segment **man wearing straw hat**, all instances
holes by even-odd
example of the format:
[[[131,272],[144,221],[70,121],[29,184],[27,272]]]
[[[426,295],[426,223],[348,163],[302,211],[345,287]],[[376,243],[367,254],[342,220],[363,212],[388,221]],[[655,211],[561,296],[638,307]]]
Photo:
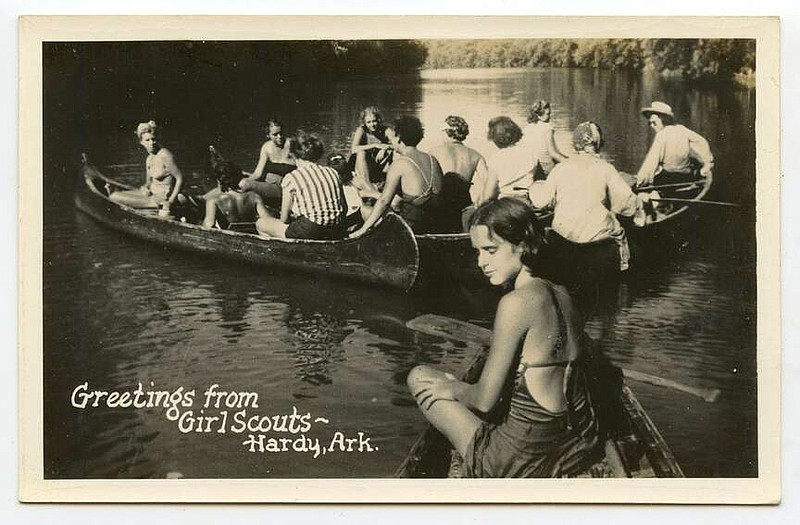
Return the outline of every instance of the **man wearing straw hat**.
[[[697,163],[701,175],[706,177],[710,174],[714,164],[714,159],[707,141],[699,134],[677,123],[672,108],[664,102],[654,101],[650,106],[642,109],[642,113],[648,120],[649,125],[656,133],[652,144],[641,167],[636,176],[637,185],[650,184],[657,175],[660,184],[680,182],[684,182],[693,178]]]

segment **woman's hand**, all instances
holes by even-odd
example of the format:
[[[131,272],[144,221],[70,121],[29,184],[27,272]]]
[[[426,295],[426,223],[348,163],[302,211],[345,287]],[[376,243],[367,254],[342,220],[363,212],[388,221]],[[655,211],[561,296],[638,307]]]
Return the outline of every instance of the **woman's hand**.
[[[460,382],[451,374],[445,372],[445,378],[436,380],[421,380],[419,384],[424,384],[428,385],[424,387],[415,394],[415,398],[419,406],[425,410],[430,410],[435,403],[440,400],[457,401],[456,392],[456,388]]]
[[[140,193],[145,196],[150,196],[151,194],[150,190],[148,185],[144,185],[139,188]]]

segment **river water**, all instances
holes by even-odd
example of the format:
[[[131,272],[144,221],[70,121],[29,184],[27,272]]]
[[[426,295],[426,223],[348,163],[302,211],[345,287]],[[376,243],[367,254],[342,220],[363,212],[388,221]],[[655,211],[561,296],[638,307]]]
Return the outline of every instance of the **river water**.
[[[346,151],[362,106],[377,104],[389,119],[402,114],[419,115],[427,129],[423,150],[441,140],[440,124],[449,113],[463,115],[473,129],[466,143],[489,155],[485,129],[488,118],[505,114],[524,124],[524,107],[537,98],[551,100],[558,142],[567,150],[571,127],[590,118],[601,124],[607,136],[606,156],[621,170],[635,172],[648,147],[647,124],[637,110],[656,98],[670,102],[683,122],[708,138],[718,160],[711,198],[743,204],[735,211],[708,207],[678,238],[648,254],[644,264],[608,295],[588,328],[618,364],[695,386],[721,389],[719,401],[711,404],[681,392],[632,382],[633,388],[689,476],[756,476],[755,253],[753,198],[755,176],[754,93],[729,86],[693,86],[636,73],[561,69],[425,71],[420,74],[314,82],[311,77],[264,83],[260,77],[236,77],[202,61],[147,70],[113,54],[105,62],[82,67],[62,49],[49,55],[45,65],[44,278],[44,400],[45,476],[51,478],[129,478],[179,476],[195,478],[326,477],[389,477],[425,425],[404,385],[405,374],[417,363],[432,363],[456,371],[477,348],[412,334],[403,325],[411,317],[432,311],[489,326],[498,295],[481,289],[418,290],[401,293],[244,265],[163,249],[107,229],[74,209],[72,199],[80,151],[87,151],[98,166],[110,165],[107,174],[135,181],[143,178],[143,155],[132,135],[137,122],[153,118],[164,126],[164,141],[195,188],[209,143],[246,169],[254,168],[267,117],[278,115],[290,131],[301,127],[319,133],[329,150]],[[80,407],[84,382],[86,391],[151,392],[195,391],[192,402],[174,409],[184,417],[173,422],[169,404],[139,408]],[[286,438],[287,451],[261,451],[247,436],[266,431],[267,417],[295,414],[295,423],[306,422],[305,441],[270,418],[267,437]],[[313,444],[317,438],[324,447],[334,441],[334,450],[314,458]],[[205,390],[211,386],[226,395],[206,399]],[[244,428],[254,415],[262,430]],[[303,443],[308,452],[291,451]]]

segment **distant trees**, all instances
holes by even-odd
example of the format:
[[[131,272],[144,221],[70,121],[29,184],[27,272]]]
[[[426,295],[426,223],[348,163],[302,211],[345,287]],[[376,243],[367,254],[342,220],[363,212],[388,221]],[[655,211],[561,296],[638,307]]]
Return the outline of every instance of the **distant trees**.
[[[426,68],[524,67],[580,67],[652,71],[693,80],[724,78],[732,79],[751,74],[755,71],[755,40],[740,39],[506,39],[491,40],[433,40],[424,42],[427,52]]]

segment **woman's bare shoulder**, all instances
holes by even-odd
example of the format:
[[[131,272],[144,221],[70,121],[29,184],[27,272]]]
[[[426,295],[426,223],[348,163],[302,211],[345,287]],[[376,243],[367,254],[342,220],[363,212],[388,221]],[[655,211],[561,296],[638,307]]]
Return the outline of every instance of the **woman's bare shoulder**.
[[[534,278],[522,286],[518,287],[504,295],[500,302],[505,309],[522,311],[526,313],[535,312],[552,302],[551,295],[549,292],[549,282],[539,278]]]

